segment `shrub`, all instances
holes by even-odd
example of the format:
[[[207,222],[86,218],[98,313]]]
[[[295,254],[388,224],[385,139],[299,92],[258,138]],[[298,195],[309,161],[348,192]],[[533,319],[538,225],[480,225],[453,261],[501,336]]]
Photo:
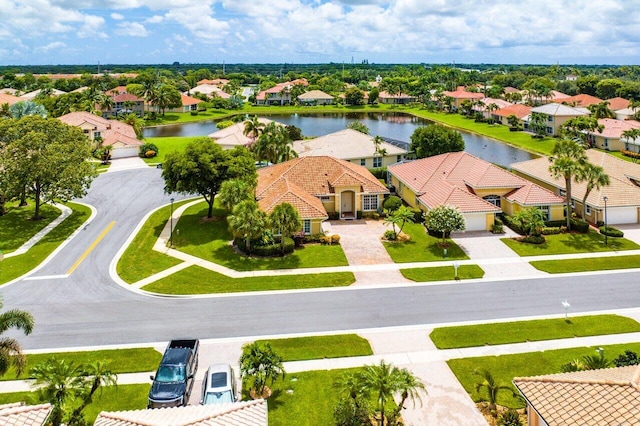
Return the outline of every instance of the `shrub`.
[[[321,243],[323,240],[325,236],[323,233],[318,233],[314,234],[304,235],[304,242],[307,243]]]
[[[515,232],[521,235],[525,234],[526,233],[518,224],[513,221],[512,217],[507,215],[503,215],[502,218],[504,224]]]
[[[340,242],[340,235],[336,234],[332,234],[334,235],[331,235],[331,244],[339,244]]]
[[[331,245],[332,241],[332,240],[331,236],[325,235],[324,234],[320,240],[320,243],[324,245]]]
[[[497,234],[501,234],[505,233],[504,228],[503,222],[500,219],[496,218],[492,226],[492,230],[491,228],[492,233]]]
[[[391,241],[395,241],[397,238],[397,233],[392,230],[386,230],[383,235],[385,239]]]
[[[525,236],[518,239],[518,241],[531,244],[542,244],[546,241],[545,240],[544,236],[540,235],[541,236],[532,235],[530,236]]]
[[[621,153],[622,155],[637,159],[640,159],[640,153],[638,153],[626,150],[622,150]]]
[[[557,227],[566,226],[566,220],[554,220],[552,221],[546,221],[545,223],[545,227]]]
[[[329,212],[328,215],[328,219],[331,220],[339,220],[339,213],[337,212]]]
[[[541,232],[543,236],[544,235],[550,235],[557,234],[561,233],[561,228],[559,227],[543,227]]]
[[[371,211],[367,212],[363,212],[362,217],[366,219],[373,219],[377,220],[380,218],[380,214],[378,212],[374,211]]]
[[[625,350],[624,354],[619,355],[618,357],[613,360],[613,362],[616,367],[620,367],[640,364],[640,360],[635,352],[629,350]]]
[[[414,208],[410,210],[413,212],[414,216],[414,223],[424,223],[425,219],[424,217],[424,213],[421,209],[417,208]]]
[[[589,231],[589,223],[586,221],[579,218],[572,218],[570,219],[571,229],[580,233],[588,233]]]
[[[522,426],[523,424],[521,420],[520,421],[520,416],[517,410],[513,409],[509,409],[501,413],[497,421],[497,426]]]
[[[156,151],[152,150],[148,150],[150,151],[146,151],[144,156],[146,157],[144,158],[151,158],[156,156],[157,155]]]
[[[261,241],[253,241],[251,247],[251,255],[263,257],[275,257],[283,255],[282,247],[279,241],[276,241],[270,244],[261,244]],[[285,255],[293,252],[295,247],[295,243],[293,239],[289,238],[285,238],[284,251]],[[235,239],[234,243],[240,251],[246,253],[246,241],[243,239]]]
[[[611,237],[623,237],[624,235],[623,231],[620,230],[616,228],[609,226],[603,226],[599,227],[599,230],[602,235],[605,235]]]
[[[429,235],[436,238],[440,238],[440,240],[443,236],[441,231],[433,230],[426,228],[428,235]],[[446,239],[450,238],[450,232],[445,232],[444,238]]]
[[[148,158],[155,157],[158,153],[159,152],[158,148],[155,144],[151,143],[146,143],[142,145],[141,145],[139,149],[139,156]],[[150,156],[146,154],[150,152],[153,152],[154,154]]]
[[[382,167],[380,168],[376,168],[368,170],[378,179],[386,179],[387,175],[387,169],[386,167]]]
[[[190,111],[190,115],[193,116],[197,116],[199,112],[196,110],[194,111]]]

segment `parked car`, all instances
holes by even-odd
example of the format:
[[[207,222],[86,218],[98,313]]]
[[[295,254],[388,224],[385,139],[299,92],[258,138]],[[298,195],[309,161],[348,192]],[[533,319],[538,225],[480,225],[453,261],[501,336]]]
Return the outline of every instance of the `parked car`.
[[[204,405],[236,402],[237,398],[236,387],[236,383],[234,371],[229,364],[212,364],[208,369],[203,380],[202,389],[202,395],[200,403]]]
[[[163,356],[155,376],[150,376],[153,381],[148,398],[148,408],[156,408],[182,406],[187,405],[193,386],[195,374],[198,366],[198,356],[199,342],[196,338],[189,340],[172,340],[168,345]]]

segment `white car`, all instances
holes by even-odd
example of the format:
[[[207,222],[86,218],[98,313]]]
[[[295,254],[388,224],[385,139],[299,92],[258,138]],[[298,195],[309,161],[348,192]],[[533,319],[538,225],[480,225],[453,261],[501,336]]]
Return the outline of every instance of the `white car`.
[[[234,371],[229,364],[212,364],[209,367],[203,380],[202,389],[201,405],[228,403],[236,402],[237,398],[236,387],[236,383]]]

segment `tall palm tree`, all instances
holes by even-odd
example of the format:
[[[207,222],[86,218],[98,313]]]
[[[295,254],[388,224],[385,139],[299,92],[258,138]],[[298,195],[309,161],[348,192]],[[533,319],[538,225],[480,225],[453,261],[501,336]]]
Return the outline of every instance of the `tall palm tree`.
[[[244,121],[244,127],[243,134],[251,138],[253,143],[261,135],[265,127],[265,123],[261,122],[257,116],[254,116]]]
[[[475,384],[475,391],[478,392],[485,389],[487,397],[486,400],[489,404],[489,409],[495,416],[496,405],[498,400],[498,396],[501,391],[509,391],[513,396],[514,392],[509,386],[497,384],[489,370],[477,370],[472,373],[482,379],[482,381]]]
[[[380,412],[380,416],[379,425],[384,426],[385,422],[385,406],[393,397],[399,386],[399,382],[398,377],[400,373],[399,369],[391,364],[386,364],[383,359],[378,365],[370,365],[366,366],[362,374],[365,385],[375,396]]]
[[[285,248],[285,240],[302,228],[302,224],[298,210],[292,205],[288,203],[281,203],[274,207],[274,208],[269,216],[269,221],[274,231],[281,233],[281,248],[283,255]]]
[[[130,113],[120,119],[121,121],[132,126],[133,129],[136,135],[136,138],[140,140],[142,139],[143,135],[144,120],[134,113]]]
[[[223,207],[229,211],[233,211],[233,207],[244,201],[254,199],[255,187],[249,183],[242,179],[230,179],[222,183],[219,191],[218,198]]]
[[[570,230],[570,222],[572,210],[571,206],[572,196],[572,183],[574,176],[578,175],[583,167],[587,160],[584,148],[578,142],[567,139],[561,139],[556,142],[552,151],[552,155],[549,159],[551,162],[549,169],[555,178],[563,177],[565,181],[566,197],[566,227]]]
[[[4,375],[12,364],[14,366],[18,374],[22,373],[26,365],[26,359],[22,352],[21,346],[15,338],[0,338],[0,376]],[[0,334],[1,334],[12,328],[23,331],[24,335],[28,335],[32,332],[34,325],[34,319],[32,315],[25,311],[13,309],[0,314]],[[0,299],[0,308],[2,308],[2,302]]]
[[[599,189],[610,184],[610,180],[603,167],[591,164],[592,163],[586,162],[576,176],[576,182],[585,182],[586,188],[582,203],[582,219],[585,220],[586,212],[586,201],[590,193],[594,189]]]
[[[415,406],[415,400],[419,400],[422,405],[422,400],[419,391],[426,391],[425,385],[414,375],[407,369],[401,369],[399,373],[398,382],[398,390],[401,396],[401,400],[396,410],[396,415],[398,415],[403,408],[405,403],[409,399],[413,401]]]
[[[596,119],[607,118],[615,118],[615,113],[609,108],[610,102],[608,101],[604,101],[590,106],[588,108]]]
[[[260,209],[257,203],[253,200],[248,200],[240,203],[234,207],[232,215],[228,216],[229,227],[231,232],[235,238],[244,238],[248,254],[251,254],[251,240],[259,238],[268,226],[268,219],[266,213]]]
[[[71,362],[55,358],[50,358],[42,363],[35,366],[30,370],[34,380],[33,386],[37,388],[37,394],[40,401],[52,403],[53,407],[52,413],[50,419],[52,425],[57,426],[61,424],[65,413],[64,408],[66,403],[78,394],[78,389],[83,387],[82,371],[80,367]]]
[[[630,143],[636,145],[640,145],[640,143],[636,143],[636,139],[640,139],[640,129],[635,128],[633,129],[625,130],[621,135],[622,138],[627,140],[627,143]]]
[[[117,376],[108,366],[104,361],[97,361],[82,368],[81,376],[85,378],[84,388],[78,393],[82,401],[80,405],[74,409],[68,422],[69,426],[76,424],[80,425],[85,424],[82,412],[93,400],[93,395],[101,388],[105,386],[117,386]]]

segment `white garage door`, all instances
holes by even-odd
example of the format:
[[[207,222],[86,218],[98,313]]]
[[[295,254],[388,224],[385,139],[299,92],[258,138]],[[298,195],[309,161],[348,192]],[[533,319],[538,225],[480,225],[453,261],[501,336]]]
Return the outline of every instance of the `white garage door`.
[[[636,207],[620,207],[618,208],[607,208],[607,223],[611,225],[619,224],[638,223],[638,215]]]
[[[486,213],[477,213],[475,214],[465,214],[464,216],[466,220],[466,231],[482,231],[486,230]]]
[[[133,157],[138,156],[139,151],[139,147],[137,146],[133,146],[131,147],[127,146],[125,147],[117,148],[113,148],[111,152],[113,160],[114,159],[118,158]]]

